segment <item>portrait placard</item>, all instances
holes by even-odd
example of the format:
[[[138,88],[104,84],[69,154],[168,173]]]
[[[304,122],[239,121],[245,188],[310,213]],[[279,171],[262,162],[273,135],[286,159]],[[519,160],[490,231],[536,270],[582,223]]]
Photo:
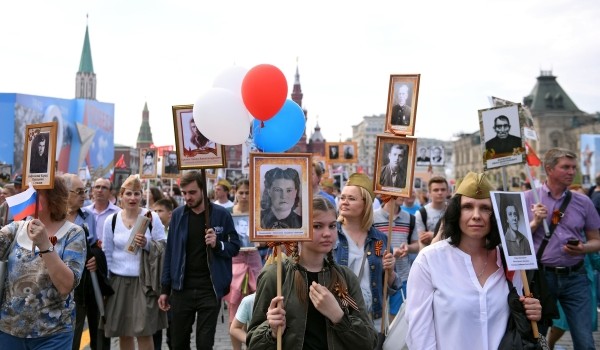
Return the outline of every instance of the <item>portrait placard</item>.
[[[131,174],[131,170],[127,168],[123,169],[124,168],[116,168],[113,170],[114,178],[114,184],[113,188],[120,189],[122,185],[125,181]]]
[[[253,242],[250,241],[250,237],[249,232],[250,225],[249,214],[233,214],[232,217],[234,224],[236,230],[241,243],[240,248],[241,251],[255,250],[257,249]]]
[[[179,169],[225,168],[225,151],[224,146],[216,143],[205,137],[200,131],[193,118],[193,105],[177,105],[172,106],[176,147]]]
[[[326,145],[327,159],[330,164],[339,163],[357,163],[357,142],[327,142]]]
[[[490,191],[491,198],[501,240],[504,254],[508,270],[526,270],[538,268],[535,253],[531,231],[526,213],[527,211],[525,197],[523,192],[512,192]]]
[[[140,163],[139,167],[140,171],[140,179],[153,179],[157,177],[157,162],[158,158],[157,149],[153,148],[140,148],[139,153],[139,157]]]
[[[443,146],[441,145],[437,145],[429,147],[430,160],[430,164],[433,166],[444,166],[445,164],[445,150]]]
[[[412,75],[390,75],[387,110],[385,124],[385,131],[398,135],[414,136],[419,88],[420,74],[414,74]]]
[[[54,185],[55,165],[56,156],[57,122],[51,122],[47,123],[31,124],[26,126],[25,135],[25,144],[23,162],[23,181],[22,185],[25,190],[30,182],[35,189],[52,189]]]
[[[241,168],[226,168],[225,171],[225,177],[229,183],[233,186],[234,185],[240,180],[247,177],[243,174],[243,172]]]
[[[522,130],[524,122],[518,112],[520,104],[511,105],[479,110],[479,118],[484,170],[486,170],[525,162],[525,150]]]
[[[413,184],[416,139],[404,137],[383,135],[378,135],[376,145],[375,173],[374,182],[375,193],[407,198],[411,195]]]
[[[254,209],[250,216],[251,241],[312,241],[312,214],[310,209],[312,205],[312,154],[296,153],[279,154],[275,153],[250,153],[250,183],[252,187],[249,207]]]
[[[162,178],[179,178],[182,172],[179,170],[177,152],[175,151],[164,151],[162,159]]]

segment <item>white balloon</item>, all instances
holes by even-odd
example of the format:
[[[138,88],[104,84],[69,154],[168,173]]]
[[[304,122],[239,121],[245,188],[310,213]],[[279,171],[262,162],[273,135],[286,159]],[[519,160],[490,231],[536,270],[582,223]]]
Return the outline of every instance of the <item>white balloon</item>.
[[[241,97],[224,88],[212,88],[198,98],[193,108],[193,118],[200,132],[210,140],[223,145],[238,145],[243,143],[248,138],[250,131],[250,125],[248,122],[248,112],[245,107]]]
[[[238,96],[242,96],[241,90],[242,82],[245,76],[248,71],[249,70],[245,68],[240,66],[231,66],[220,73],[215,79],[213,83],[213,87],[218,88],[223,88],[229,90]]]

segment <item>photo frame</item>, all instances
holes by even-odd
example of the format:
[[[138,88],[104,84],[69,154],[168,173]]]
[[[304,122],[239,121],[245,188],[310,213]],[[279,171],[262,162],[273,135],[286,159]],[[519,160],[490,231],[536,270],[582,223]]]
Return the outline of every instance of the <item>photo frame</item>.
[[[122,184],[124,183],[127,178],[131,175],[131,170],[129,169],[115,168],[113,173],[114,175],[114,181],[113,188],[118,189],[120,189]]]
[[[250,206],[253,210],[250,215],[251,241],[265,242],[274,241],[312,241],[312,235],[312,188],[311,184],[312,174],[312,154],[302,153],[250,153],[250,183],[252,187],[250,199]]]
[[[397,135],[414,136],[417,109],[420,78],[420,74],[412,74],[410,75],[390,75],[387,109],[385,123],[385,131]]]
[[[172,107],[174,128],[176,144],[175,146],[177,154],[179,169],[224,168],[226,163],[224,146],[216,143],[206,138],[200,131],[193,118],[193,105],[176,105]]]
[[[408,198],[412,194],[415,157],[416,139],[398,136],[378,135],[376,143],[376,151],[374,185],[375,193]]]
[[[225,179],[233,186],[240,180],[247,177],[243,174],[243,172],[241,168],[226,168],[225,171]]]
[[[176,151],[164,151],[162,158],[162,178],[166,178],[168,179],[173,178],[173,179],[181,177],[181,172],[179,168],[177,153]]]
[[[358,147],[356,142],[327,142],[326,145],[327,160],[330,164],[339,163],[356,163],[357,159]]]
[[[255,250],[257,249],[253,242],[250,241],[250,220],[248,214],[231,214],[236,231],[240,240],[240,251],[244,251]]]
[[[530,225],[528,221],[526,201],[524,192],[514,192],[492,191],[490,192],[494,214],[495,215],[506,261],[508,270],[525,270],[538,268]]]
[[[152,179],[157,178],[158,149],[153,148],[139,148],[139,159],[140,163],[139,166],[140,172],[139,174],[141,179]]]
[[[480,127],[483,166],[485,170],[511,165],[525,163],[525,152],[523,126],[525,122],[524,117],[518,113],[520,104],[513,104],[506,106],[494,107],[487,109],[478,110]]]
[[[23,164],[23,188],[27,188],[30,182],[35,189],[52,189],[54,185],[55,168],[56,164],[57,130],[58,122],[43,123],[26,125]]]
[[[326,157],[322,156],[313,155],[313,163],[319,164],[323,170],[322,179],[324,178],[328,178],[329,176],[330,171],[328,162]]]

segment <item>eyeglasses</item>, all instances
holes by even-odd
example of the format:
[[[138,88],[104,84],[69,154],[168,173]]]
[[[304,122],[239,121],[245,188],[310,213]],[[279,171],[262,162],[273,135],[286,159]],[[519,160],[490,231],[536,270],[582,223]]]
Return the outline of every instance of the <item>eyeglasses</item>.
[[[358,198],[351,196],[347,196],[343,195],[340,197],[340,201],[346,201],[353,203],[351,202],[355,202],[359,200],[363,200],[363,198],[359,199],[356,199]]]
[[[98,185],[97,185],[93,187],[95,188],[93,189],[98,190],[109,190],[109,187]]]
[[[86,189],[80,189],[73,191],[74,190],[70,190],[70,192],[80,196],[84,195],[88,193],[88,190]]]

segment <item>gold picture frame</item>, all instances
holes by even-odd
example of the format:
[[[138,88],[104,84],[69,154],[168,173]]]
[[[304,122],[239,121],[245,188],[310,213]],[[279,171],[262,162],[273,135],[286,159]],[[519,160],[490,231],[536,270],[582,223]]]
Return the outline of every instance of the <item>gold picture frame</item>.
[[[206,138],[200,131],[193,118],[193,105],[174,105],[172,108],[174,128],[176,144],[175,147],[177,153],[179,168],[180,170],[189,169],[222,168],[226,166],[225,150],[224,146]]]
[[[139,148],[139,174],[141,179],[153,179],[157,178],[157,174],[158,150],[154,148]]]
[[[312,172],[312,154],[302,153],[250,153],[250,185],[252,186],[250,200],[250,208],[254,208],[250,215],[251,241],[255,242],[284,241],[311,241],[313,236],[312,231],[312,188],[311,184]]]
[[[375,193],[407,198],[411,196],[413,185],[414,175],[416,139],[412,138],[388,135],[377,135],[374,184]]]
[[[356,163],[358,158],[358,147],[356,142],[326,142],[326,157],[327,161],[331,164],[348,163]]]
[[[179,178],[181,175],[181,171],[179,168],[177,153],[176,151],[164,151],[162,157],[162,178],[173,179]]]
[[[420,78],[420,74],[413,74],[409,75],[390,75],[387,109],[385,124],[385,131],[396,135],[413,136],[415,132],[415,127],[418,101],[418,97]]]
[[[23,188],[27,188],[30,182],[35,189],[52,189],[54,186],[54,181],[56,162],[57,132],[58,122],[49,122],[45,123],[31,124],[26,126],[25,135],[25,141],[23,163],[23,182],[22,184]]]

